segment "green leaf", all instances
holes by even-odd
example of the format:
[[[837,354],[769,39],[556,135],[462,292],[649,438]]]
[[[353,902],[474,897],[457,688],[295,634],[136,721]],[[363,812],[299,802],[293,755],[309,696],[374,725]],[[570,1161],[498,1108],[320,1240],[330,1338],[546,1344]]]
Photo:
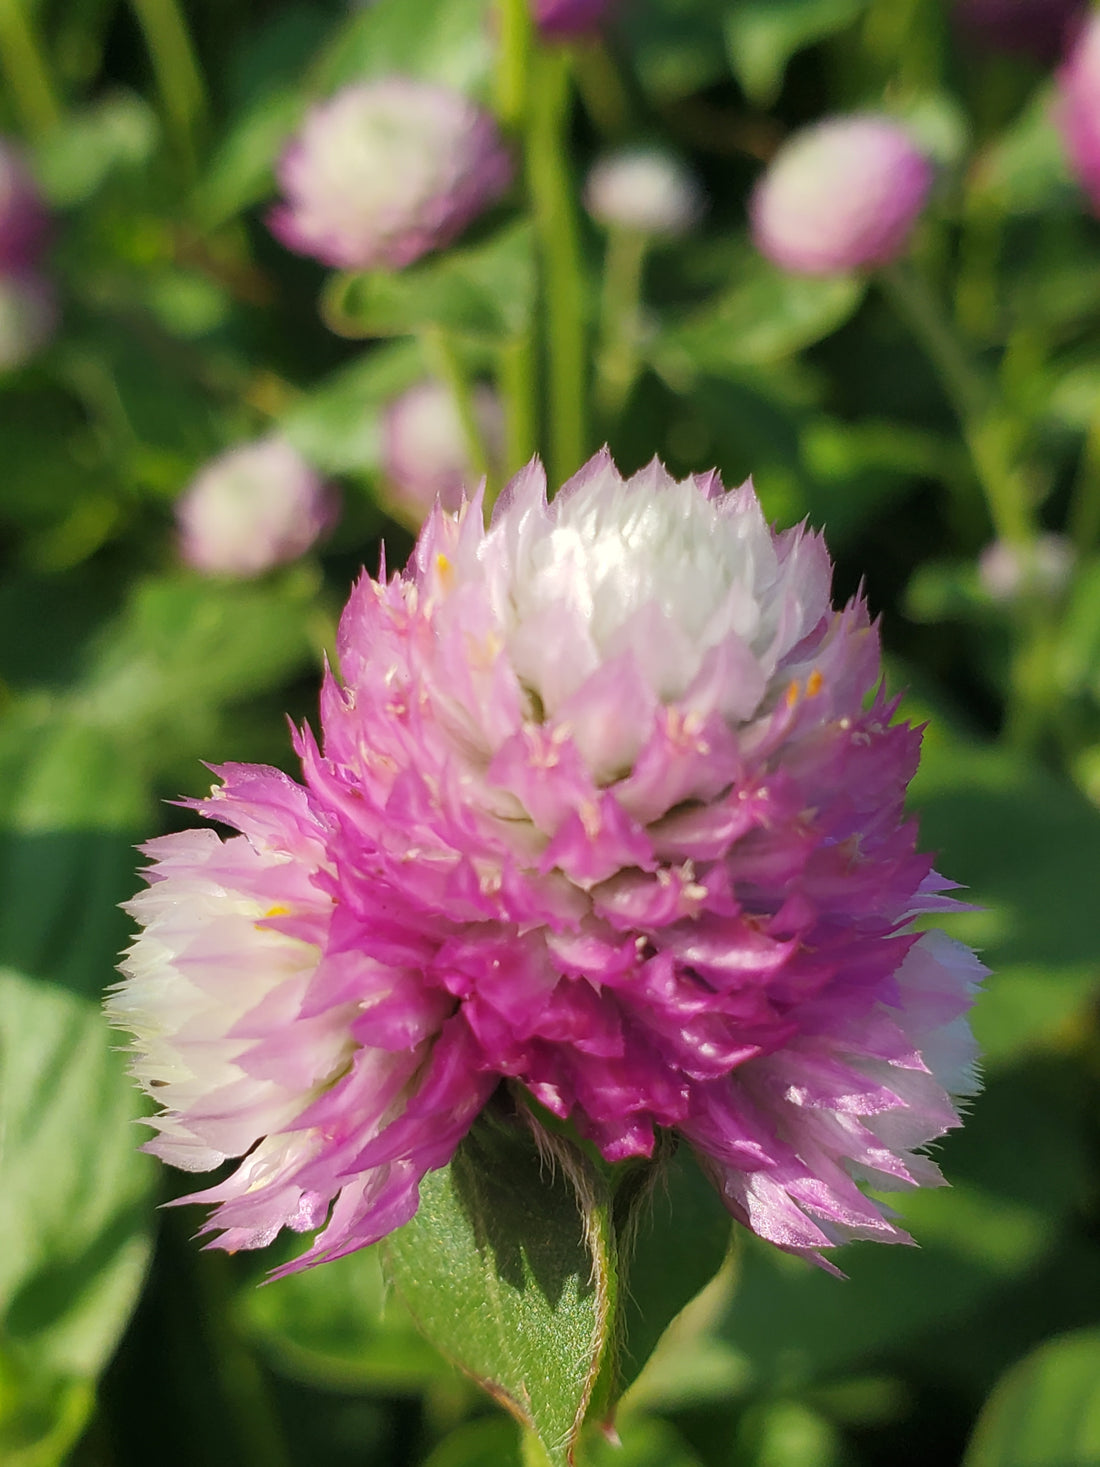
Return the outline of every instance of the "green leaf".
[[[1100,1330],[1088,1329],[1049,1340],[1011,1368],[999,1382],[983,1408],[964,1459],[964,1467],[1100,1467]]]
[[[729,1249],[732,1223],[712,1184],[702,1174],[688,1147],[679,1145],[673,1157],[651,1169],[641,1191],[631,1202],[630,1214],[620,1226],[623,1243],[625,1285],[623,1291],[621,1365],[621,1385],[625,1388],[637,1375],[657,1345],[667,1326],[719,1271]],[[622,1200],[617,1198],[617,1213],[622,1214]]]
[[[726,43],[731,67],[746,96],[757,106],[768,108],[778,97],[789,60],[800,49],[844,29],[854,21],[866,6],[866,0],[740,0],[729,9],[725,24]]]
[[[74,1420],[91,1405],[91,1393],[81,1384],[93,1381],[110,1357],[138,1296],[149,1256],[152,1164],[137,1151],[132,1121],[138,1112],[137,1096],[96,1004],[9,970],[0,973],[0,1132],[4,1137],[4,1185],[0,1192],[0,1380],[0,1453],[5,1461],[48,1462],[62,1459],[42,1445],[40,1455],[14,1456],[32,1444],[72,1438]]]
[[[862,299],[866,284],[856,276],[839,276],[819,278],[786,274],[757,255],[746,251],[738,265],[735,284],[700,313],[680,325],[666,327],[652,344],[651,355],[657,370],[674,382],[679,377],[689,383],[696,372],[755,367],[780,361],[832,333],[854,313]]]
[[[193,210],[202,228],[215,229],[271,193],[274,186],[274,168],[280,153],[301,119],[307,99],[299,87],[283,87],[262,94],[231,126],[223,138],[207,170],[194,191]]]
[[[397,73],[436,81],[464,91],[477,92],[486,89],[492,71],[493,49],[489,0],[378,0],[353,14],[319,59],[309,77],[312,88],[324,94],[355,81]]]
[[[396,1296],[386,1294],[378,1248],[367,1248],[318,1268],[295,1273],[258,1288],[249,1285],[238,1298],[239,1315],[245,1330],[282,1373],[325,1388],[385,1392],[392,1394],[418,1394],[441,1382],[458,1381],[435,1349],[427,1343]]]
[[[1003,1064],[1029,1050],[1057,1045],[1062,1032],[1097,993],[1096,953],[1100,950],[1100,908],[1094,900],[1094,872],[1100,868],[1100,815],[1069,783],[1012,751],[953,733],[948,720],[936,717],[926,734],[920,770],[911,789],[921,816],[922,847],[941,852],[944,873],[967,886],[964,896],[980,910],[954,916],[942,925],[978,947],[995,976],[987,982],[974,1011],[974,1027],[988,1064]]]
[[[727,67],[723,44],[722,23],[728,8],[728,0],[632,0],[629,26],[625,27],[620,41],[630,51],[633,68],[645,90],[665,102],[693,95],[711,84],[725,79]]]
[[[420,342],[409,340],[374,347],[341,368],[296,402],[280,422],[281,431],[310,462],[323,472],[338,473],[378,469],[380,461],[380,415],[387,403],[427,374]]]
[[[340,334],[368,337],[412,334],[433,327],[476,341],[496,341],[518,335],[527,328],[534,305],[535,278],[531,231],[525,223],[504,230],[482,244],[450,252],[404,271],[334,275],[326,289],[322,311]]]
[[[159,128],[155,112],[144,99],[130,92],[114,92],[83,109],[66,114],[58,127],[46,134],[35,152],[36,173],[50,202],[63,208],[86,202],[116,169],[135,168],[147,162],[158,142]]]
[[[610,1364],[618,1280],[609,1223],[610,1197],[599,1173],[575,1149],[567,1177],[561,1149],[555,1161],[542,1154],[522,1123],[482,1119],[459,1148],[449,1166],[426,1176],[416,1217],[382,1244],[385,1269],[418,1325],[443,1354],[481,1384],[539,1437],[553,1467],[569,1463],[599,1377]]]

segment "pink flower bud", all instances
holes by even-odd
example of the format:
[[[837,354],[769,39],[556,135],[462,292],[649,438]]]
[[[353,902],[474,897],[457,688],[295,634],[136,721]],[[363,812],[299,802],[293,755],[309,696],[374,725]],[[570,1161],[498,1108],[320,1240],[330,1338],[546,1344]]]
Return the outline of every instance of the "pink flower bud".
[[[956,0],[955,19],[959,30],[975,44],[997,51],[1026,53],[1042,61],[1053,60],[1061,54],[1071,21],[1085,9],[1084,0]]]
[[[176,504],[181,559],[204,574],[249,577],[301,556],[335,519],[335,498],[296,450],[280,437],[274,436],[229,450],[211,461],[199,474]]]
[[[512,178],[513,164],[492,116],[458,92],[428,82],[396,77],[349,87],[312,109],[278,166],[278,178],[286,200],[268,216],[271,229],[286,246],[334,266],[349,269],[402,268],[431,250],[447,245],[489,204],[504,194]]]
[[[398,511],[418,527],[438,499],[445,510],[454,511],[475,490],[478,477],[471,465],[463,428],[453,396],[443,383],[427,380],[412,387],[388,405],[382,420],[382,467]],[[499,464],[503,457],[503,407],[496,393],[486,385],[479,385],[474,392],[474,413],[489,459]]]
[[[833,118],[795,135],[780,150],[755,189],[750,206],[753,236],[759,250],[779,266],[797,274],[822,275],[887,264],[902,252],[914,223],[925,203],[934,177],[931,163],[901,125],[884,116],[858,115]]]
[[[532,9],[537,26],[544,36],[567,38],[583,37],[598,31],[615,6],[616,0],[532,0]]]
[[[49,218],[40,194],[20,154],[12,144],[0,138],[0,271],[18,270],[35,264],[42,250],[49,228]]]
[[[702,191],[693,174],[674,156],[658,149],[635,148],[608,154],[598,160],[589,172],[584,191],[585,206],[592,217],[607,227],[627,229],[651,236],[675,236],[687,232],[698,219],[703,209]]]
[[[19,269],[0,274],[0,372],[12,370],[22,365],[39,351],[51,338],[56,328],[59,314],[54,288],[47,278],[32,269]]]
[[[1056,114],[1071,167],[1090,198],[1095,212],[1100,213],[1100,15],[1094,15],[1082,29],[1066,63],[1058,74],[1058,95]]]

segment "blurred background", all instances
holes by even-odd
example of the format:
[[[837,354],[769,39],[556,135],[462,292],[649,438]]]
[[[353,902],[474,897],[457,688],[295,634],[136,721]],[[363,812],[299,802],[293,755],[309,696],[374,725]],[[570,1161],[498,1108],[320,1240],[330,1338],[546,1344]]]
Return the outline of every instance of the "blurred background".
[[[920,1249],[848,1248],[843,1283],[744,1238],[721,1277],[677,1321],[621,1409],[622,1449],[595,1447],[592,1461],[630,1467],[1074,1467],[1100,1463],[1100,233],[1100,20],[1071,0],[535,0],[531,8],[489,0],[0,0],[0,1197],[0,1460],[15,1467],[422,1467],[515,1467],[515,1428],[420,1340],[367,1252],[258,1289],[279,1254],[233,1258],[198,1251],[196,1209],[156,1210],[187,1183],[138,1153],[140,1103],[98,1007],[126,938],[139,841],[190,821],[171,801],[209,788],[202,760],[292,763],[284,716],[312,718],[322,657],[358,568],[403,564],[423,513],[487,473],[491,494],[538,448],[557,483],[606,439],[625,472],[658,455],[678,474],[718,467],[728,485],[752,474],[770,518],[825,528],[842,599],[865,585],[908,717],[930,721],[915,797],[925,844],[978,907],[950,920],[994,971],[975,1014],[987,1081],[966,1125],[937,1151],[952,1188],[906,1199],[901,1211]],[[888,142],[801,156],[790,150],[808,127],[851,112],[874,116]],[[401,126],[411,137],[379,159],[364,142]],[[397,110],[364,122],[356,110],[369,94]]]

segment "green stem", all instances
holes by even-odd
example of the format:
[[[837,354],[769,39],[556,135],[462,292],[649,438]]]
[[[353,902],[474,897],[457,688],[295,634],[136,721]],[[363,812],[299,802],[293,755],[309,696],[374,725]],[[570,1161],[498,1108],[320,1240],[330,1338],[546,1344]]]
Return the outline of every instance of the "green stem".
[[[1093,415],[1089,424],[1073,489],[1068,518],[1068,529],[1070,537],[1079,554],[1083,556],[1091,553],[1100,537],[1100,410]]]
[[[197,167],[199,136],[206,120],[207,102],[202,76],[195,57],[183,11],[176,0],[130,0],[144,35],[169,126],[186,169],[193,175]]]
[[[498,381],[505,408],[505,473],[510,474],[517,472],[537,450],[538,428],[536,405],[537,374],[533,338],[529,330],[505,342],[500,348],[498,360]]]
[[[598,41],[575,48],[573,58],[574,74],[585,110],[600,133],[607,138],[618,138],[629,130],[631,115],[630,99],[613,58],[606,44]]]
[[[463,359],[452,338],[437,326],[425,330],[422,339],[426,357],[434,372],[448,387],[456,406],[471,469],[476,477],[488,476],[489,468],[488,456],[476,415],[473,387]]]
[[[547,458],[552,483],[558,487],[585,459],[587,448],[587,331],[583,268],[577,210],[567,166],[571,92],[568,55],[561,51],[544,51],[533,57],[527,155],[528,177],[542,270],[542,301],[548,370],[549,442]]]
[[[899,263],[882,269],[878,278],[886,294],[936,368],[961,425],[997,536],[1018,546],[1030,543],[1036,535],[1035,517],[1025,479],[1014,459],[1012,448],[1013,428],[992,383],[974,362],[933,292],[914,271]]]
[[[522,131],[527,106],[533,26],[529,0],[501,0],[498,8],[499,24],[498,59],[496,78],[496,93],[497,113],[503,127],[510,132]]]
[[[41,137],[61,122],[62,107],[53,86],[49,67],[25,0],[0,0],[0,66],[21,124],[30,137]]]
[[[644,263],[649,242],[647,236],[636,231],[613,228],[609,234],[605,258],[600,311],[600,349],[597,361],[597,399],[602,412],[610,418],[618,415],[626,401],[637,376],[639,363],[640,305]]]

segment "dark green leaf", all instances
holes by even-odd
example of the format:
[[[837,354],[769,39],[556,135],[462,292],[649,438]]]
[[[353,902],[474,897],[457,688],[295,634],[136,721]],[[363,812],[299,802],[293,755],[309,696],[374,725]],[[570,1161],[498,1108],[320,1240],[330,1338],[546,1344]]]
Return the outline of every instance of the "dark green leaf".
[[[424,1179],[417,1216],[383,1244],[386,1270],[420,1328],[441,1351],[493,1394],[538,1435],[554,1467],[565,1467],[612,1347],[617,1281],[610,1230],[610,1199],[597,1172],[579,1153],[574,1153],[574,1180],[540,1151],[523,1124],[481,1120],[447,1166]],[[587,1196],[582,1200],[573,1184],[578,1178]]]
[[[775,101],[781,88],[788,61],[800,49],[844,29],[854,21],[865,7],[868,0],[739,0],[729,10],[725,23],[726,40],[731,67],[747,97],[757,106],[768,107]]]
[[[337,473],[378,469],[380,452],[379,418],[387,403],[427,374],[422,349],[417,341],[402,341],[372,348],[343,367],[295,403],[280,424],[283,433],[311,463],[323,471]]]
[[[518,1432],[515,1424],[498,1416],[468,1422],[443,1439],[430,1454],[422,1467],[522,1467]]]
[[[1100,1330],[1090,1328],[1046,1342],[1007,1372],[984,1406],[964,1460],[964,1467],[1097,1467],[1100,1462]]]

